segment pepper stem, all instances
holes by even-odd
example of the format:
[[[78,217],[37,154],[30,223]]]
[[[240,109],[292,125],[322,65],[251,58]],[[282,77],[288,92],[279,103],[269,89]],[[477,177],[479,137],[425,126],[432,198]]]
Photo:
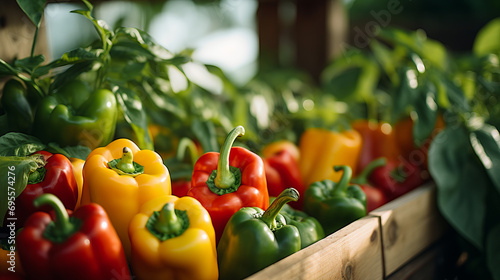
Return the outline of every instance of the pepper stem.
[[[188,152],[190,163],[193,167],[198,157],[198,150],[194,142],[190,139],[186,137],[183,137],[179,142],[177,150],[177,160],[182,163],[185,159],[186,155]]]
[[[294,188],[288,188],[283,190],[280,194],[272,203],[264,213],[261,218],[262,221],[267,224],[269,228],[273,229],[277,227],[276,218],[285,204],[291,201],[298,201],[300,195],[298,191]]]
[[[76,225],[70,221],[70,219],[65,207],[59,198],[52,194],[44,194],[37,197],[34,201],[34,206],[38,208],[43,205],[48,205],[54,210],[55,214],[55,221],[53,222],[53,226],[49,227],[44,235],[45,236],[49,237],[49,239],[60,242],[63,241],[72,234],[78,229]]]
[[[337,184],[337,187],[334,189],[337,190],[340,192],[345,192],[347,189],[352,176],[352,169],[347,165],[337,165],[339,166],[334,166],[334,170],[337,172],[341,170],[344,171],[340,180]]]
[[[383,166],[387,164],[387,159],[384,157],[380,157],[370,162],[357,177],[352,179],[351,182],[353,184],[363,185],[364,184],[368,184],[368,178],[375,169],[379,167]]]
[[[28,184],[36,184],[41,182],[44,180],[46,172],[46,170],[44,167],[40,167],[35,170],[28,175]]]
[[[214,180],[215,187],[222,189],[226,189],[233,186],[236,180],[235,175],[231,172],[229,164],[229,157],[231,148],[236,138],[245,134],[245,130],[243,126],[237,126],[230,132],[226,138],[220,151],[219,159],[217,167],[217,175]]]
[[[133,154],[130,148],[124,146],[123,150],[123,154],[120,161],[116,164],[116,167],[120,170],[126,173],[134,173],[135,169],[133,163]]]
[[[165,204],[159,213],[158,219],[154,225],[154,228],[159,232],[165,234],[169,234],[176,235],[182,231],[183,227],[183,220],[178,218],[175,212],[174,203],[169,202]]]

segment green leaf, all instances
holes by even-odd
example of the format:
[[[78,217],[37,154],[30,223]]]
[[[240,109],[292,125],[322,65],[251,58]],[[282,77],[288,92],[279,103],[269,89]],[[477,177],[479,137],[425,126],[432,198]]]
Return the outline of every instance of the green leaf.
[[[203,121],[198,119],[194,119],[191,124],[191,129],[196,137],[200,143],[202,147],[204,152],[216,152],[220,151],[220,146],[217,140],[217,136],[214,124],[209,121]]]
[[[0,170],[3,170],[0,174],[0,191],[4,194],[0,196],[0,220],[3,221],[9,207],[8,203],[12,196],[17,197],[27,186],[29,174],[39,168],[45,166],[45,161],[43,155],[36,155],[25,157],[17,157],[19,156],[8,157],[0,156]],[[8,213],[8,217],[13,216]]]
[[[42,64],[45,60],[45,57],[42,55],[36,55],[38,56],[23,58],[25,59],[16,60],[14,63],[15,66],[25,72],[31,74],[35,68]]]
[[[85,61],[80,63],[72,65],[72,66],[60,74],[56,76],[56,77],[51,85],[50,84],[51,91],[60,87],[67,82],[75,79],[80,75],[91,70],[93,65],[93,61]]]
[[[125,87],[118,86],[114,86],[113,89],[117,98],[118,103],[119,103],[124,114],[124,118],[129,125],[131,126],[137,137],[138,145],[141,149],[147,149],[154,150],[153,143],[148,128],[148,123],[146,114],[143,108],[142,103],[139,97],[132,91]]]
[[[399,74],[401,83],[396,91],[392,96],[393,100],[392,117],[393,121],[399,120],[402,116],[406,114],[409,108],[412,106],[416,96],[418,96],[418,81],[417,74],[416,70],[406,67],[399,69],[400,73]]]
[[[33,136],[21,133],[15,132],[10,132],[0,137],[0,156],[16,156],[21,157],[29,155],[37,151],[43,150],[46,146],[37,138]]]
[[[9,64],[3,60],[1,58],[0,60],[0,77],[3,76],[7,76],[14,75],[18,74],[18,71]]]
[[[438,134],[432,142],[428,154],[429,170],[437,186],[437,200],[440,211],[446,219],[457,231],[462,236],[468,240],[479,249],[483,248],[484,229],[486,213],[486,201],[488,188],[492,185],[483,167],[478,161],[469,141],[469,134],[466,128],[461,126],[451,126],[446,128]]]
[[[480,56],[485,55],[492,53],[500,54],[500,36],[497,35],[500,34],[500,17],[492,20],[487,24],[477,33],[473,46],[473,53]]]
[[[62,154],[68,158],[78,158],[84,160],[87,158],[91,151],[90,148],[83,146],[68,146],[63,148],[59,146],[59,144],[52,142],[51,141],[46,149],[48,151],[52,153],[57,153]]]
[[[16,0],[19,6],[29,18],[34,25],[39,29],[40,25],[45,6],[47,1],[45,0]]]
[[[496,188],[499,194],[500,192],[500,135],[498,130],[493,126],[487,124],[483,124],[479,129],[475,130],[470,133],[470,141],[473,148],[475,152]]]
[[[413,127],[413,136],[415,144],[419,147],[428,139],[432,132],[435,126],[438,115],[438,106],[436,102],[436,90],[432,83],[427,83],[420,88],[420,93],[419,98],[416,98],[413,105],[417,116],[415,120],[415,124]]]
[[[35,69],[33,73],[33,77],[39,77],[48,73],[53,69],[71,64],[78,64],[84,62],[95,61],[98,59],[98,55],[94,52],[81,48],[76,49],[66,53],[59,59],[55,60],[50,63],[46,65],[41,66]]]
[[[486,242],[486,256],[489,269],[494,279],[499,280],[500,278],[500,265],[499,267],[500,261],[500,224],[498,224],[490,230],[487,237]]]

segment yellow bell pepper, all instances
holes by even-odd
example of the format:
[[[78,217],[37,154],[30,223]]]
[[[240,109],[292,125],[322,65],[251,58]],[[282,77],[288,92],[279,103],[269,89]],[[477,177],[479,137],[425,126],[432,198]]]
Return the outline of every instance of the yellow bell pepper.
[[[342,172],[335,172],[333,166],[338,165],[348,165],[354,173],[356,172],[357,162],[361,151],[362,143],[361,135],[356,130],[346,130],[338,132],[319,128],[311,128],[304,131],[299,141],[300,160],[299,167],[306,189],[312,182],[321,181],[327,179],[338,182],[342,176]]]
[[[132,251],[131,265],[133,273],[138,279],[146,279],[150,280],[161,279],[184,279],[188,280],[197,279],[218,279],[218,271],[215,232],[208,211],[194,198],[187,196],[179,198],[171,195],[157,198],[146,203],[141,207],[140,212],[134,216],[129,226],[129,233],[131,241]]]
[[[71,162],[73,167],[73,171],[77,185],[78,189],[78,199],[75,208],[76,209],[80,206],[82,197],[83,183],[83,175],[82,173],[85,162],[84,160],[77,158],[69,158]]]
[[[117,139],[106,146],[93,150],[89,155],[83,168],[83,176],[84,184],[82,200],[82,205],[93,202],[101,205],[106,211],[112,224],[116,230],[123,245],[126,256],[130,260],[130,242],[128,232],[128,225],[133,216],[138,213],[141,205],[150,200],[157,197],[171,194],[171,183],[169,171],[163,163],[161,158],[156,152],[149,150],[142,150],[133,142],[127,139]]]

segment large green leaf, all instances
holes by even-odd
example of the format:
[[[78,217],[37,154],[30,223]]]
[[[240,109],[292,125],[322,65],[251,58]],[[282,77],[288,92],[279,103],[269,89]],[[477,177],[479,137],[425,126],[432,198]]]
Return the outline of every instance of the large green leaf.
[[[496,18],[483,27],[478,33],[474,42],[473,51],[475,54],[480,56],[489,54],[494,53],[500,54],[500,18]]]
[[[42,150],[46,147],[39,139],[33,136],[21,133],[15,132],[10,132],[0,137],[0,156],[16,156],[21,157],[29,155],[37,151]]]
[[[462,126],[451,126],[446,128],[436,136],[430,146],[429,155],[429,170],[438,187],[437,198],[438,206],[441,212],[446,219],[462,236],[468,240],[479,249],[483,248],[484,229],[486,213],[486,197],[487,191],[491,184],[488,175],[478,160],[470,144],[468,130]]]
[[[500,135],[498,130],[493,126],[484,123],[481,127],[475,130],[470,133],[470,141],[473,148],[475,152],[496,188],[500,195]]]
[[[17,197],[27,186],[29,174],[39,168],[45,166],[44,156],[36,154],[36,155],[25,157],[8,157],[0,156],[0,170],[3,170],[0,174],[0,190],[2,194],[0,197],[0,221],[3,221],[7,212],[9,217],[14,215],[16,205],[10,205],[9,203],[13,198],[11,197]],[[13,206],[14,208],[10,209],[8,208]]]
[[[44,12],[44,8],[46,4],[47,0],[17,0],[17,2],[19,6],[29,18],[34,25],[38,28],[40,27],[41,20]]]

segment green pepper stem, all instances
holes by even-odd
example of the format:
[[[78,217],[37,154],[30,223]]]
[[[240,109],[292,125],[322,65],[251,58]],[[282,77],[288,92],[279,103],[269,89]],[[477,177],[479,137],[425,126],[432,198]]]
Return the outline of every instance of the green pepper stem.
[[[262,221],[267,224],[269,228],[274,229],[277,227],[276,221],[276,217],[284,206],[287,203],[291,201],[298,201],[300,195],[298,191],[294,188],[288,188],[283,191],[280,194],[272,203],[264,213],[261,218]]]
[[[28,184],[37,184],[43,181],[45,177],[46,171],[47,170],[43,167],[41,167],[36,169],[28,175]]]
[[[182,231],[183,227],[183,220],[178,218],[175,212],[174,203],[169,202],[165,204],[159,213],[158,219],[154,225],[154,228],[159,232],[165,234],[171,234],[175,235]]]
[[[133,164],[133,154],[130,148],[124,146],[123,150],[123,154],[120,161],[116,164],[116,168],[126,173],[133,173],[135,172],[135,168]]]
[[[383,166],[387,164],[387,159],[384,157],[380,157],[370,162],[357,177],[352,179],[351,182],[353,184],[363,185],[364,184],[368,184],[368,178],[375,169],[379,167]]]
[[[234,142],[237,137],[244,135],[245,131],[244,126],[237,126],[230,132],[226,138],[220,151],[218,164],[217,167],[217,175],[215,179],[214,178],[214,183],[217,188],[225,189],[229,188],[233,186],[235,182],[235,175],[230,171],[229,160],[230,151]]]
[[[179,162],[183,162],[185,158],[187,151],[189,154],[190,164],[194,166],[195,163],[198,158],[198,150],[195,143],[190,139],[186,137],[183,137],[179,142],[177,150],[177,159]]]
[[[337,184],[337,187],[334,189],[338,192],[345,192],[347,189],[352,176],[352,170],[349,166],[345,165],[337,165],[339,166],[334,166],[334,170],[337,172],[341,170],[344,171],[340,180]]]
[[[51,234],[55,235],[55,238],[64,239],[72,234],[75,230],[75,224],[71,223],[69,219],[69,216],[63,204],[59,198],[52,194],[42,194],[34,200],[34,206],[38,208],[43,205],[48,205],[54,210],[55,214],[54,228]]]

